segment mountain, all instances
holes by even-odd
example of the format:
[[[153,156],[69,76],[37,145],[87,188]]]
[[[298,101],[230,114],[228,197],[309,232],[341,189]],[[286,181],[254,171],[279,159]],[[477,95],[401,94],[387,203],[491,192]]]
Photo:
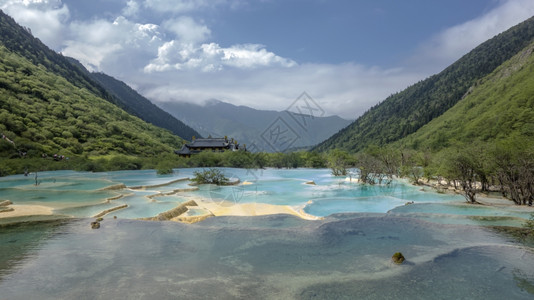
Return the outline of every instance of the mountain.
[[[20,26],[10,17],[0,10],[0,42],[5,49],[22,57],[35,66],[41,66],[49,72],[64,78],[73,85],[79,88],[84,88],[95,95],[105,100],[112,101],[112,97],[105,89],[94,81],[85,69],[81,68],[77,65],[73,65],[69,59],[61,55],[50,49],[38,39],[31,34],[30,30]]]
[[[13,19],[2,13],[2,25],[0,29],[0,33],[2,37],[2,44],[9,50],[18,53],[33,63],[43,65],[49,71],[66,79],[74,85],[80,88],[85,88],[101,98],[119,106],[128,112],[148,122],[160,127],[167,129],[185,139],[189,139],[197,133],[186,125],[171,116],[134,91],[123,83],[103,74],[94,74],[87,71],[84,66],[74,59],[59,55],[31,35],[30,31],[18,25]]]
[[[171,102],[161,103],[160,106],[174,116],[194,128],[204,136],[222,137],[226,136],[236,139],[241,145],[246,144],[250,147],[254,146],[254,150],[270,152],[282,151],[297,147],[309,147],[322,141],[351,122],[337,116],[321,117],[313,117],[304,116],[305,122],[298,121],[285,111],[258,110],[245,106],[238,106],[216,100],[211,100],[203,106],[195,104],[179,102]],[[270,132],[274,129],[287,132],[291,134],[286,144],[276,144],[270,138]]]
[[[113,104],[114,96],[78,66],[48,48],[11,18],[0,11],[0,131],[2,139],[0,141],[0,158],[29,158],[57,154],[68,156],[81,156],[94,157],[117,154],[147,157],[170,152],[182,145],[183,140],[170,132],[147,123]]]
[[[461,100],[478,81],[492,72],[499,66],[530,44],[534,39],[534,16],[524,22],[511,28],[480,45],[438,74],[430,77],[409,87],[403,91],[389,97],[369,110],[351,124],[314,148],[319,151],[325,151],[336,148],[357,152],[371,145],[384,145],[396,141],[413,133],[435,118],[443,114]]]
[[[398,143],[417,150],[423,150],[428,149],[435,152],[451,147],[457,144],[487,144],[494,145],[503,141],[510,140],[518,147],[518,142],[532,146],[534,139],[534,43],[532,43],[490,74],[476,83],[466,96],[453,107],[421,128],[415,133],[399,141]]]
[[[131,114],[159,127],[167,129],[186,140],[191,140],[193,136],[200,137],[201,135],[196,131],[160,108],[138,93],[123,82],[116,79],[103,73],[92,73],[91,76],[111,93],[117,101],[115,101],[118,106]]]

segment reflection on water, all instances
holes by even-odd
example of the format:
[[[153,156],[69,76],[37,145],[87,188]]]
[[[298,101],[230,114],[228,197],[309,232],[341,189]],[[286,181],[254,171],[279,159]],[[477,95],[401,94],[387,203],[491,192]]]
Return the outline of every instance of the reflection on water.
[[[514,207],[494,207],[466,205],[463,196],[427,192],[399,181],[387,186],[361,186],[330,175],[329,170],[261,170],[223,169],[226,173],[247,183],[236,186],[200,186],[197,191],[191,191],[187,181],[176,181],[181,178],[191,178],[197,169],[179,169],[175,174],[160,176],[154,170],[99,173],[84,173],[68,171],[38,173],[39,185],[32,177],[14,176],[0,178],[0,198],[12,200],[16,204],[37,204],[54,206],[56,214],[77,217],[66,221],[31,222],[0,226],[0,299],[169,299],[385,299],[427,298],[502,299],[532,299],[534,291],[534,255],[531,248],[515,244],[479,225],[521,226],[532,210]],[[230,205],[255,202],[291,206],[324,219],[312,221],[286,215],[254,217],[213,217],[192,225],[173,222],[152,222],[132,220],[158,215],[194,198],[201,197]],[[105,217],[99,230],[91,230],[89,217],[124,203],[129,207],[112,212],[119,218]],[[391,263],[391,256],[400,250],[408,260],[401,266]],[[187,215],[198,216],[210,213],[202,209],[191,208]],[[130,188],[108,189],[122,184]]]
[[[106,219],[99,230],[90,230],[89,219],[73,220],[67,224],[56,228],[56,233],[32,248],[32,254],[21,259],[16,268],[8,269],[0,282],[0,289],[5,299],[215,299],[427,299],[431,298],[470,299],[532,299],[529,289],[534,283],[534,255],[532,251],[507,241],[493,233],[475,226],[453,225],[441,225],[413,219],[379,215],[372,217],[352,213],[340,219],[331,217],[321,221],[305,221],[292,216],[236,217],[217,217],[192,225],[170,222],[154,222]],[[391,263],[391,255],[400,250],[408,260],[402,266]],[[30,236],[35,229],[25,228]]]
[[[17,268],[32,253],[38,251],[39,247],[57,232],[61,230],[61,227],[67,222],[63,220],[54,220],[52,221],[28,222],[16,224],[0,225],[0,279],[13,268]]]

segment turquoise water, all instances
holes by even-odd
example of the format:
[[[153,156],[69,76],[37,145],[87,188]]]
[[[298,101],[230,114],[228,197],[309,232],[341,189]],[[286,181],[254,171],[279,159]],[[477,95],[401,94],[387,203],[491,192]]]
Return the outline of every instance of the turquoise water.
[[[55,213],[77,217],[90,217],[104,210],[126,204],[127,208],[112,212],[114,216],[131,219],[152,217],[171,209],[193,197],[199,197],[225,205],[231,205],[243,203],[264,203],[278,205],[288,205],[312,215],[322,217],[340,213],[387,213],[400,214],[432,220],[431,215],[436,215],[439,223],[445,222],[449,216],[452,224],[460,222],[470,225],[473,221],[465,216],[484,216],[488,226],[488,218],[495,217],[496,224],[502,224],[505,217],[515,218],[514,225],[530,217],[531,211],[509,208],[466,205],[463,197],[459,195],[438,193],[399,181],[383,186],[367,186],[349,182],[343,177],[333,177],[328,169],[277,169],[253,170],[222,168],[225,175],[233,180],[239,180],[241,184],[233,186],[200,185],[198,191],[188,191],[171,194],[176,190],[191,189],[189,178],[194,177],[194,172],[202,169],[176,169],[172,175],[159,175],[153,170],[96,173],[65,171],[38,173],[36,186],[34,173],[27,177],[20,175],[0,178],[0,199],[12,201],[16,204],[29,204],[46,205],[55,208]],[[106,188],[118,185],[126,185],[127,189],[107,190]],[[414,205],[405,205],[408,201]]]
[[[3,224],[0,228],[0,299],[327,299],[532,299],[534,295],[534,250],[480,225],[521,226],[533,210],[525,207],[494,207],[466,204],[463,196],[437,193],[397,181],[387,186],[364,186],[331,176],[329,170],[273,170],[222,169],[226,175],[252,184],[219,187],[201,184],[198,190],[165,195],[177,189],[191,188],[188,181],[173,181],[193,177],[194,169],[180,169],[171,175],[159,176],[154,170],[89,173],[67,171],[38,173],[38,186],[34,177],[14,176],[0,178],[0,199],[10,199],[16,204],[37,204],[53,206],[56,214],[76,217],[64,220]],[[252,217],[212,217],[195,224],[142,221],[134,219],[155,216],[195,197],[227,205],[257,202],[292,206],[324,219],[311,221],[287,215]],[[105,216],[98,230],[91,229],[90,224],[98,212],[125,204],[129,206]],[[408,260],[401,266],[391,263],[391,256],[400,250]],[[141,189],[104,190],[119,184],[133,187],[146,186]],[[193,216],[205,214],[202,209],[192,209],[186,215]]]
[[[101,190],[117,183],[108,180],[104,174],[99,174],[68,171],[59,171],[55,172],[46,172],[38,173],[36,178],[34,173],[27,176],[20,175],[5,177],[0,179],[0,200],[10,200],[16,204],[29,204],[46,205],[56,208],[75,207],[79,206],[96,205],[111,197],[115,197],[119,194],[113,191]]]
[[[32,173],[27,176],[21,175],[17,175],[0,178],[0,189],[9,188],[32,189],[36,188],[43,189],[65,190],[69,190],[73,189],[78,190],[94,190],[103,188],[111,185],[113,182],[109,180],[106,173],[74,172],[76,171],[54,171],[52,172],[38,172],[37,175]],[[39,182],[37,186],[35,185],[36,181]]]

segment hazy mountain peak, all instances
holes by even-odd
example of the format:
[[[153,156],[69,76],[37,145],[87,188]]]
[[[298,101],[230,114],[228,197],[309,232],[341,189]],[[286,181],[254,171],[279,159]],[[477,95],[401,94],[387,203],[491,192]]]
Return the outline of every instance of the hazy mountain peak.
[[[162,108],[195,129],[204,136],[228,136],[237,139],[241,144],[256,145],[257,149],[270,152],[276,151],[277,147],[272,147],[266,139],[266,132],[273,126],[278,126],[276,122],[288,126],[287,130],[293,134],[291,147],[300,147],[311,146],[322,141],[350,123],[351,122],[337,116],[323,117],[315,117],[303,127],[294,121],[287,111],[276,111],[255,109],[247,106],[238,106],[212,98],[205,106],[179,102],[174,102],[161,103]],[[288,150],[284,148],[278,150]]]

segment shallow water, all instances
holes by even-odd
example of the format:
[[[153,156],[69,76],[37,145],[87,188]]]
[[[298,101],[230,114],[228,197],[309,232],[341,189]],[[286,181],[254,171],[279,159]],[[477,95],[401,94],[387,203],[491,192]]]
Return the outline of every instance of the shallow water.
[[[105,219],[99,231],[90,229],[89,219],[74,220],[60,225],[37,224],[32,228],[26,228],[27,234],[35,236],[44,231],[43,227],[50,226],[46,237],[24,250],[26,254],[17,257],[15,266],[1,272],[0,290],[6,299],[170,299],[382,299],[386,298],[405,299],[532,299],[534,283],[534,255],[532,251],[511,243],[490,231],[475,226],[441,225],[418,220],[384,215],[372,217],[356,214],[339,219],[333,217],[320,221],[306,221],[290,216],[242,217],[218,217],[193,225],[187,225],[173,222],[155,222]],[[408,260],[402,266],[391,263],[391,255],[400,250]],[[0,242],[20,243],[11,234],[1,231]]]
[[[68,171],[38,173],[40,184],[36,185],[33,177],[15,176],[0,178],[0,199],[10,199],[16,204],[35,204],[52,205],[57,215],[69,215],[78,218],[65,221],[29,222],[0,226],[0,299],[170,299],[430,299],[532,299],[534,295],[534,251],[516,243],[480,225],[521,226],[532,212],[524,207],[494,207],[466,205],[462,196],[425,191],[399,181],[387,186],[361,186],[330,175],[329,170],[259,170],[223,169],[227,176],[250,184],[220,187],[201,185],[198,190],[162,196],[177,189],[191,188],[188,181],[173,181],[193,176],[198,169],[181,169],[171,175],[159,176],[153,171],[128,171],[101,173],[84,173]],[[253,217],[212,217],[193,225],[170,222],[153,222],[133,220],[157,215],[191,199],[198,196],[227,205],[257,202],[292,206],[325,219],[310,221],[287,215]],[[90,229],[91,217],[100,212],[124,204],[129,206],[105,217],[99,230]],[[408,259],[403,265],[394,265],[390,257],[400,250]],[[143,189],[101,190],[119,184]],[[206,211],[194,209],[186,214],[192,216],[202,215]]]

